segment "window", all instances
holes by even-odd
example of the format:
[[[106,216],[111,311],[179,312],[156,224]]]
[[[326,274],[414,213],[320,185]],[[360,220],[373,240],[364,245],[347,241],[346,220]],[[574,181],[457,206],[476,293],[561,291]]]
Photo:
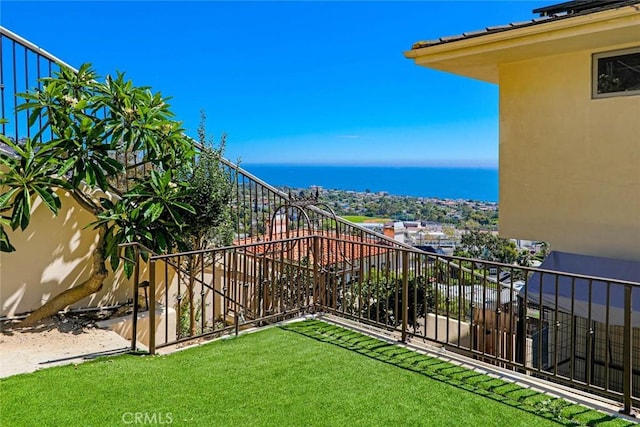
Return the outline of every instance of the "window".
[[[640,47],[610,52],[599,53],[593,55],[593,98],[598,98],[629,95],[640,95]]]

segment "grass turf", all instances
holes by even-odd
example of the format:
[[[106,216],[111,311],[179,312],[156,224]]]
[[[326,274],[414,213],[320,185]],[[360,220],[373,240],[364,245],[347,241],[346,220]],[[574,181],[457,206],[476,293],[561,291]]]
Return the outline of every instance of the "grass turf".
[[[347,220],[353,223],[384,223],[390,221],[392,221],[392,219],[388,218],[372,217],[364,216],[343,216],[342,218]]]
[[[625,421],[542,395],[354,332],[318,321],[305,321],[217,342],[165,356],[124,356],[102,359],[74,366],[58,367],[0,380],[1,422],[3,426],[75,426],[132,425],[137,421],[157,424],[219,426],[420,426],[502,426],[589,425],[615,426],[630,425]]]

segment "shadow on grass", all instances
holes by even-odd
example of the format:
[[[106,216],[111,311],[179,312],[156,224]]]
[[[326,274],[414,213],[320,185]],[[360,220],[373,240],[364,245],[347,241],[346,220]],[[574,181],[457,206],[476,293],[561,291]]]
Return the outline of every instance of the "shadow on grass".
[[[635,424],[629,421],[570,403],[562,399],[554,398],[539,392],[449,363],[369,336],[318,320],[303,321],[280,326],[285,330],[301,334],[308,337],[344,348],[385,363],[421,374],[427,377],[540,416],[566,426],[582,425],[603,427],[616,426],[630,426]]]

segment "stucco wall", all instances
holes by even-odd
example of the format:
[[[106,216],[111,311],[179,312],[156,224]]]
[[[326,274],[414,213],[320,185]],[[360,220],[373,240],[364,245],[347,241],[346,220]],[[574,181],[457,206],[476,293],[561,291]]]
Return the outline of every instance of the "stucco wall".
[[[92,215],[81,209],[75,201],[65,193],[61,193],[62,209],[56,218],[43,204],[37,203],[33,207],[31,225],[23,232],[18,230],[9,233],[11,241],[17,251],[10,253],[0,253],[0,288],[1,316],[11,316],[33,310],[59,293],[82,282],[91,275],[91,252],[97,240],[97,234],[91,229],[83,229],[86,225],[95,220]],[[131,299],[131,282],[124,279],[121,269],[116,273],[110,273],[101,291],[78,302],[74,307],[92,307],[110,305]]]
[[[640,96],[626,96],[602,99],[591,99],[592,50],[500,65],[500,233],[506,237],[548,241],[555,250],[626,259],[640,260]],[[632,46],[618,45],[605,51]]]

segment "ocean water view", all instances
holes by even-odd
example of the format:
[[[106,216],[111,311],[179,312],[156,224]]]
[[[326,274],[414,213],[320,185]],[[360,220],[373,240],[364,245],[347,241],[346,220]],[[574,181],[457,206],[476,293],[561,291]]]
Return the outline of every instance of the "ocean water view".
[[[383,191],[396,195],[458,199],[467,199],[492,202],[498,202],[498,168],[429,167],[407,166],[362,166],[263,164],[241,164],[242,167],[259,178],[274,186],[286,186],[294,188],[306,188],[315,185],[328,189],[378,192]]]

